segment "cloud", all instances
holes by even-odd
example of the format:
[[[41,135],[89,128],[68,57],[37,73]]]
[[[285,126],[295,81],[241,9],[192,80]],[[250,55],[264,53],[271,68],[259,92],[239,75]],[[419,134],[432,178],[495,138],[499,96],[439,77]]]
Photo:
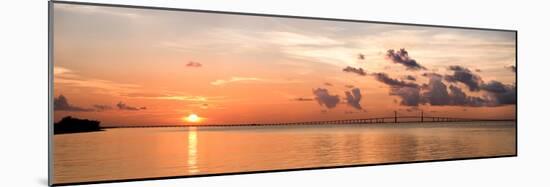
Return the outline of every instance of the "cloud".
[[[133,111],[144,110],[147,108],[145,107],[138,107],[130,106],[122,102],[120,102],[116,105],[119,110],[128,110]]]
[[[393,95],[397,96],[401,98],[400,105],[411,106],[417,106],[421,103],[420,88],[419,84],[411,83],[391,78],[387,74],[383,73],[372,73],[376,80],[390,86],[390,91],[389,95]]]
[[[327,82],[325,82],[324,85],[327,86],[333,86],[331,83]]]
[[[194,67],[199,68],[197,67],[202,67],[202,64],[198,62],[190,61],[186,64],[186,67]]]
[[[453,71],[453,75],[445,75],[445,79],[449,82],[459,82],[464,84],[468,87],[470,91],[479,91],[480,87],[483,82],[481,78],[477,75],[473,73],[467,68],[465,68],[461,66],[451,66],[450,65],[449,70]]]
[[[420,88],[416,87],[398,87],[396,88],[391,88],[390,93],[390,95],[394,95],[400,97],[401,99],[400,104],[406,106],[418,106],[421,102]]]
[[[403,77],[405,78],[403,79],[411,81],[416,81],[416,77],[415,77],[411,75],[407,75]]]
[[[330,108],[334,108],[340,101],[339,96],[337,95],[330,95],[329,91],[326,89],[320,88],[318,88],[313,90],[313,94],[315,95],[315,99],[319,104],[320,105],[330,109]]]
[[[299,97],[297,98],[295,98],[291,100],[298,101],[311,101],[315,100],[311,98]]]
[[[94,111],[94,109],[88,108],[84,108],[72,105],[68,102],[67,98],[63,95],[60,95],[56,98],[54,98],[54,110],[61,111],[66,111],[83,112],[87,112]]]
[[[427,90],[423,95],[424,101],[433,105],[444,105],[467,106],[472,106],[476,107],[483,106],[487,106],[492,107],[505,105],[516,104],[517,102],[516,85],[506,85],[500,82],[493,80],[486,84],[481,77],[475,74],[467,68],[460,66],[450,66],[449,70],[453,71],[453,75],[444,75],[445,80],[451,83],[459,82],[463,84],[472,92],[483,91],[487,93],[483,97],[469,96],[460,88],[454,85],[450,85],[449,88],[450,92],[447,92],[447,87],[441,80],[441,75],[431,74],[422,74],[425,76],[430,77],[430,83],[422,88]]]
[[[225,98],[225,96],[209,96],[192,95],[188,93],[175,91],[161,91],[161,93],[149,92],[135,92],[122,95],[120,96],[142,99],[147,99],[168,100],[181,101],[202,102],[216,100],[220,100]]]
[[[84,112],[90,112],[94,111],[96,112],[100,112],[113,109],[114,108],[108,105],[96,104],[95,103],[92,107],[94,108],[86,108],[73,105],[69,103],[67,98],[63,95],[60,95],[56,98],[54,98],[54,110],[59,111],[63,111]],[[120,103],[116,105],[119,109],[134,110],[142,110],[146,108],[144,107],[132,107],[128,106],[123,103]]]
[[[364,76],[368,74],[361,68],[356,68],[349,66],[348,66],[342,70],[345,72],[348,72],[357,74],[361,76]]]
[[[487,106],[487,100],[483,98],[471,96],[467,96],[460,88],[450,84],[449,88],[451,92],[450,93],[450,103],[451,105],[470,106],[476,106],[474,107],[483,106]]]
[[[361,99],[362,97],[359,88],[355,88],[351,90],[351,91],[352,92],[348,91],[345,92],[347,104],[351,106],[356,109],[361,110],[362,108],[360,104]]]
[[[270,50],[266,53],[277,53],[285,58],[305,62],[321,63],[335,66],[339,66],[343,64],[351,65],[356,61],[357,47],[352,44],[358,43],[349,39],[325,34],[317,32],[317,34],[310,32],[304,32],[296,30],[291,32],[273,31],[256,34],[258,32],[251,32],[248,37],[250,37],[252,42],[258,42],[258,38],[266,39],[270,47],[278,49],[276,51]],[[242,47],[242,41],[238,43]]]
[[[495,106],[497,105],[488,103],[488,100],[480,97],[467,96],[460,88],[450,84],[449,89],[443,81],[442,76],[435,74],[425,74],[424,76],[430,77],[429,83],[421,86],[414,83],[410,83],[391,78],[384,73],[375,73],[374,75],[377,80],[390,86],[390,91],[389,95],[397,96],[401,99],[400,104],[406,106],[416,106],[425,104],[429,104],[433,106]]]
[[[515,73],[517,72],[516,67],[517,66],[511,65],[510,66],[506,66],[507,69]]]
[[[435,106],[491,106],[487,99],[479,97],[469,96],[464,93],[460,88],[453,85],[447,86],[443,81],[443,76],[436,73],[425,73],[422,75],[430,78],[429,83],[421,86],[415,83],[396,79],[390,77],[385,73],[372,73],[371,75],[377,80],[389,86],[390,90],[389,95],[397,96],[401,99],[399,103],[405,106],[417,106],[423,104],[429,104]],[[510,87],[505,90],[509,94],[505,95],[493,94],[495,99],[499,104],[506,103],[511,103],[510,99],[516,95],[510,93]],[[352,100],[356,97],[353,97],[352,92],[346,92],[346,99],[348,103],[356,108],[360,107],[357,100]],[[486,89],[495,92],[499,91],[502,92],[503,88],[496,85],[488,85]],[[413,78],[404,78],[410,80]]]
[[[512,85],[506,85],[500,82],[493,80],[486,84],[481,77],[473,73],[470,69],[460,66],[450,66],[449,70],[453,71],[453,75],[444,75],[445,80],[451,83],[455,83],[458,82],[464,84],[470,91],[474,92],[483,91],[488,94],[484,97],[469,96],[458,87],[454,85],[449,86],[450,93],[446,97],[445,95],[447,91],[446,85],[441,82],[441,75],[432,73],[430,74],[424,72],[423,76],[430,77],[430,83],[424,88],[428,91],[424,92],[425,101],[433,105],[449,105],[472,106],[499,106],[512,104],[516,104],[517,102],[516,86]],[[509,68],[513,70],[512,66],[507,68]]]
[[[229,84],[227,83],[242,82],[248,82],[257,81],[261,81],[261,79],[253,77],[231,77],[231,78],[226,80],[220,79],[216,80],[210,83],[213,85],[217,85],[216,86],[220,85]]]
[[[344,86],[344,87],[349,88],[354,88],[354,85],[351,85],[347,84],[345,85]]]
[[[253,77],[232,77],[229,79],[219,79],[211,82],[210,84],[215,86],[219,86],[231,83],[235,83],[242,82],[242,83],[259,82],[266,83],[279,84],[284,83],[282,84],[294,83],[298,83],[303,81],[293,80],[285,80],[269,79],[265,79]]]
[[[357,56],[359,60],[365,60],[365,55],[361,53],[359,53],[358,56]]]
[[[485,99],[478,97],[468,96],[458,87],[451,85],[449,87],[450,92],[448,92],[447,85],[445,85],[440,77],[431,77],[429,84],[422,88],[426,90],[422,95],[422,101],[429,104],[433,106],[441,106],[445,105],[454,106],[482,106],[487,105],[487,101]]]
[[[315,35],[292,32],[273,31],[271,32],[267,32],[265,36],[270,39],[270,41],[276,44],[283,46],[293,46],[320,47],[335,46],[339,46],[345,44],[345,42],[328,37],[320,35]]]
[[[103,94],[117,95],[123,95],[128,93],[137,92],[141,89],[141,85],[120,83],[107,80],[92,78],[84,77],[79,75],[78,72],[59,66],[54,66],[54,75],[55,85],[60,84],[72,87],[76,87],[80,88],[91,89],[91,92],[95,92]]]
[[[500,82],[496,81],[492,81],[487,84],[483,84],[481,88],[483,90],[488,92],[493,105],[504,105],[515,104],[517,103],[517,99],[516,86],[512,85],[506,85]]]
[[[424,101],[426,101],[432,105],[445,105],[449,104],[450,100],[450,98],[449,94],[447,90],[447,86],[442,82],[441,78],[433,77],[432,77],[427,85],[423,88],[427,90],[428,91],[423,94]]]
[[[432,73],[423,73],[422,76],[430,78],[433,77],[437,77],[441,78],[444,77],[440,74],[431,72]]]
[[[108,105],[103,105],[97,104],[92,106],[99,111],[110,110],[112,109],[112,107]]]
[[[405,66],[407,70],[425,70],[426,68],[422,66],[415,60],[409,57],[408,52],[403,48],[398,51],[396,51],[393,49],[389,49],[386,54],[386,57],[392,61],[394,63],[401,64]]]
[[[407,82],[391,78],[385,73],[375,73],[371,74],[375,77],[375,79],[379,81],[392,87],[419,87],[418,84]]]
[[[155,99],[168,100],[185,101],[205,101],[210,100],[206,97],[202,96],[195,96],[177,95],[164,95],[166,96],[161,96],[151,97],[149,98]]]
[[[137,98],[148,99],[173,100],[184,101],[203,101],[222,98],[222,96],[214,97],[210,97],[190,95],[186,93],[166,90],[157,90],[154,92],[143,93],[141,85],[119,83],[107,80],[88,78],[78,75],[77,72],[60,66],[54,67],[55,84],[61,84],[72,87],[76,87],[79,89],[85,88],[86,89],[91,89],[91,93],[108,94],[118,96]],[[99,110],[101,109],[94,107]]]
[[[492,81],[487,84],[483,84],[482,89],[489,92],[494,93],[503,93],[508,91],[508,90],[507,86],[500,82],[496,81]]]

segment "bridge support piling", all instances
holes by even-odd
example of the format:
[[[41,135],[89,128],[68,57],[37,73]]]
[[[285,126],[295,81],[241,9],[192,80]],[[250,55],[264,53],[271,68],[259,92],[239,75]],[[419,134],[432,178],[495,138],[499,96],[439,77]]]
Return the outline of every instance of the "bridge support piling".
[[[394,123],[397,123],[397,111],[394,111]]]

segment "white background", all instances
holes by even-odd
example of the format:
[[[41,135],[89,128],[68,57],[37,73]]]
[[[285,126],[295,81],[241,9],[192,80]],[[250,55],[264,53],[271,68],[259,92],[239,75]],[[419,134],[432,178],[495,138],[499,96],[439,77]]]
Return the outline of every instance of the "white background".
[[[187,0],[183,1],[165,0],[150,1],[90,0],[96,2],[168,7],[304,16],[367,20],[413,23],[509,29],[519,30],[519,66],[519,94],[519,157],[445,162],[351,168],[211,177],[107,184],[92,186],[255,186],[422,186],[550,186],[549,182],[543,177],[549,177],[550,125],[544,118],[548,116],[547,108],[550,104],[548,99],[549,53],[549,6],[542,1],[532,1],[525,0],[512,3],[503,0],[485,1],[460,0],[455,2],[410,0],[372,1],[330,0],[321,1],[289,0],[228,0],[224,1],[206,0]],[[0,6],[0,49],[0,100],[0,186],[45,186],[47,182],[47,0],[28,1],[11,0],[2,2]]]

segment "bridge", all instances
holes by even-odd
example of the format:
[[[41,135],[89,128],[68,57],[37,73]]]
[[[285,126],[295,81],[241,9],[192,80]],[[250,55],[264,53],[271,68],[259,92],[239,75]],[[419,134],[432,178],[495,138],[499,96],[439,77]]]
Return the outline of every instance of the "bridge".
[[[171,127],[222,127],[257,126],[279,126],[302,125],[356,125],[379,124],[394,124],[396,125],[400,123],[423,123],[446,122],[473,122],[488,121],[486,122],[495,121],[515,121],[515,119],[487,119],[465,118],[446,117],[436,116],[424,116],[423,113],[419,116],[398,116],[396,111],[393,117],[388,117],[367,118],[359,119],[328,120],[313,121],[291,122],[267,123],[235,123],[213,124],[203,124],[181,125],[151,125],[129,126],[115,126],[101,127],[104,128],[148,128]]]

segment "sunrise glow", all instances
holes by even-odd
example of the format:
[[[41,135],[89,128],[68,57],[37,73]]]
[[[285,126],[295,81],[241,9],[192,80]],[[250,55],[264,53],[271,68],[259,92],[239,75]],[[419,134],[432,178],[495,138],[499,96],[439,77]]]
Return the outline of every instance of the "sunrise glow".
[[[184,118],[184,121],[193,123],[197,123],[201,121],[202,119],[202,118],[195,114],[192,114],[188,115],[188,116]]]

